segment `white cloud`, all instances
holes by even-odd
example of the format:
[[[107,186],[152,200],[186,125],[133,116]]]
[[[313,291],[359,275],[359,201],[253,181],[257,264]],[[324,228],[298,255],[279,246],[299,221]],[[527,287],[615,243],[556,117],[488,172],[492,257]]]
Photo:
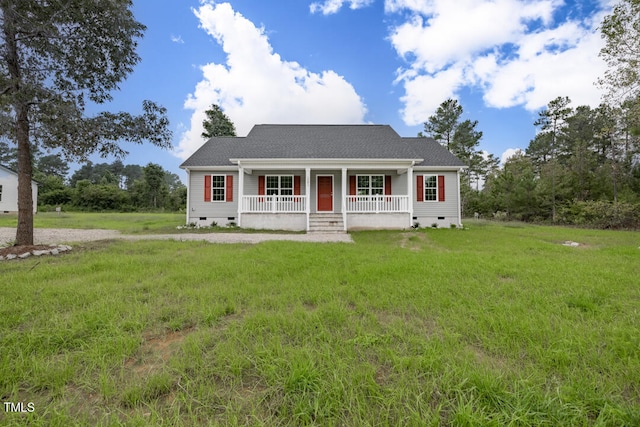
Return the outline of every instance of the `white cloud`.
[[[172,34],[170,37],[171,41],[175,43],[182,44],[184,44],[184,41],[180,35],[176,36]]]
[[[605,65],[598,57],[602,42],[597,28],[603,16],[602,12],[580,22],[569,20],[554,22],[554,13],[564,3],[560,0],[403,0],[385,0],[385,10],[390,13],[410,11],[411,17],[391,30],[390,40],[397,53],[407,60],[407,68],[399,71],[397,82],[401,82],[405,88],[403,119],[407,125],[419,124],[432,114],[440,103],[463,87],[470,86],[483,90],[485,103],[492,107],[503,108],[521,105],[532,111],[540,108],[558,96],[568,96],[577,104],[598,105],[601,92],[592,84],[604,73]]]
[[[183,135],[175,152],[178,157],[186,158],[204,143],[200,135],[203,129],[204,111],[212,104],[218,104],[235,124],[238,135],[246,135],[255,124],[266,123],[363,123],[366,112],[366,107],[352,85],[334,71],[328,70],[317,73],[305,69],[295,62],[287,62],[274,52],[264,31],[238,13],[227,3],[218,4],[206,1],[194,12],[200,21],[201,27],[216,40],[226,54],[225,64],[210,63],[202,66],[203,77],[185,103],[185,108],[193,110],[190,127]]]
[[[505,166],[504,165],[508,159],[515,155],[517,155],[523,153],[523,150],[519,148],[507,148],[502,154],[500,158],[501,160],[501,166]]]
[[[374,1],[372,0],[326,0],[323,2],[315,2],[310,5],[310,9],[311,13],[315,13],[320,12],[324,15],[328,15],[337,13],[342,7],[346,3],[348,3],[350,8],[353,10],[368,6]]]

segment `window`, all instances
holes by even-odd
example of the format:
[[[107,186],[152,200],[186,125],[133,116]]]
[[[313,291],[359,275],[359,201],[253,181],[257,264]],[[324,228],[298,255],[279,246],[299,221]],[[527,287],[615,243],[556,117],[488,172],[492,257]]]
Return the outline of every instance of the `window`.
[[[292,175],[287,175],[283,176],[266,176],[266,195],[293,195],[294,189],[294,181]]]
[[[438,201],[438,177],[435,175],[424,175],[424,201]]]
[[[384,195],[384,184],[385,180],[384,175],[357,175],[357,195]]]
[[[225,175],[212,175],[211,183],[211,187],[212,195],[211,201],[225,201]]]

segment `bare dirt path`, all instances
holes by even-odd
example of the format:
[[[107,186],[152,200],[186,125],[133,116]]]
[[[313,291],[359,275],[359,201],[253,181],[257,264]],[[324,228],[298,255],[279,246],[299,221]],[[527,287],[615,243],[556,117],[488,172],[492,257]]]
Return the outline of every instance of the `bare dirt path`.
[[[170,234],[125,235],[115,230],[93,229],[58,229],[36,228],[34,232],[34,241],[35,245],[70,243],[111,239],[138,240],[165,240],[188,241],[206,241],[212,243],[257,243],[272,240],[300,241],[305,242],[341,242],[354,243],[349,234],[331,233],[285,234],[253,233],[216,233],[200,234],[196,233]],[[7,227],[0,227],[0,247],[9,245],[15,240],[15,228]]]

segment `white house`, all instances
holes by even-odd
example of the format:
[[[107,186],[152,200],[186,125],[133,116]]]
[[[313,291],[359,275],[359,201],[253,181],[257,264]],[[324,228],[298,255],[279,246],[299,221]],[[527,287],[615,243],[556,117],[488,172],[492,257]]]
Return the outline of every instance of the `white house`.
[[[345,231],[355,229],[395,229],[408,228],[418,222],[422,227],[437,224],[442,227],[461,224],[459,175],[465,164],[431,138],[402,138],[389,125],[255,125],[246,137],[219,137],[210,139],[180,166],[188,173],[187,223],[225,225],[232,222],[244,228],[319,231]]]
[[[18,209],[18,174],[10,168],[0,165],[0,213],[17,213]],[[38,184],[34,181],[32,181],[33,208],[34,214],[37,210]]]

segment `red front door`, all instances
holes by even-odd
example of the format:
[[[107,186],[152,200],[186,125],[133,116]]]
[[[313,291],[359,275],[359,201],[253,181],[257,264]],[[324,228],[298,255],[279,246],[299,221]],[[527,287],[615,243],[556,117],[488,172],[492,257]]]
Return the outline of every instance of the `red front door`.
[[[333,211],[333,189],[332,176],[318,176],[317,181],[317,211]]]

